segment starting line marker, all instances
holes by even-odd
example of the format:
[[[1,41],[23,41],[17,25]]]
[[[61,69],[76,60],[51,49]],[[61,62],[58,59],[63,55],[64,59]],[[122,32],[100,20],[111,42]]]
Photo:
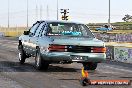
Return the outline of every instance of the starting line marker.
[[[82,79],[81,77],[80,82],[82,86],[91,85],[130,85],[131,83],[131,81],[129,80],[111,80],[109,79],[110,80],[105,79],[107,80],[92,80],[88,79],[88,77],[89,75],[87,70],[84,70],[84,68],[82,68]]]

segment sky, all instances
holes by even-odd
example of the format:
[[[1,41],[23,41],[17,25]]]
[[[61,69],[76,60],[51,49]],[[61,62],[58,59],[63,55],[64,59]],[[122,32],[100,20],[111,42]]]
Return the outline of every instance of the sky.
[[[59,9],[69,9],[69,21],[75,21],[85,23],[106,23],[108,22],[109,6],[109,0],[58,0],[58,4],[59,20],[61,20],[61,15],[63,14],[59,13],[62,11]],[[29,26],[30,26],[38,20],[56,20],[57,18],[57,0],[28,0],[28,9],[29,15],[28,13],[29,21]],[[27,24],[27,0],[9,0],[9,20],[10,26],[15,26],[13,27],[22,26],[20,27],[28,25]],[[111,22],[119,22],[123,21],[122,18],[127,14],[132,15],[132,0],[110,0],[111,2]],[[8,0],[0,0],[1,1],[0,6],[0,26],[7,26],[8,24]]]

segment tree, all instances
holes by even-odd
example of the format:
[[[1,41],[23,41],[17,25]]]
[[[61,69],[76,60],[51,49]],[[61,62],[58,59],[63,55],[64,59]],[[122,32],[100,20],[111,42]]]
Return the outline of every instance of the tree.
[[[127,14],[128,15],[124,15],[126,16],[121,19],[124,20],[126,22],[132,22],[132,16]]]

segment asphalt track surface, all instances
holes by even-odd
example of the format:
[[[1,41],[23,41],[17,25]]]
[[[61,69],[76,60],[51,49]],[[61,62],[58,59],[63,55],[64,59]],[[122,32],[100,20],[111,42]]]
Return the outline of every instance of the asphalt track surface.
[[[89,85],[85,87],[81,86],[79,80],[81,76],[81,72],[82,64],[77,63],[69,64],[52,64],[50,65],[48,70],[46,71],[39,71],[34,68],[34,58],[30,58],[26,59],[26,63],[24,65],[20,65],[18,61],[18,52],[17,47],[18,43],[17,39],[9,38],[0,38],[0,88],[132,88],[132,85]],[[132,64],[126,64],[118,62],[108,61],[104,61],[106,62],[100,63],[98,64],[98,68],[94,71],[89,71],[89,78],[93,80],[94,79],[125,79],[132,80]]]

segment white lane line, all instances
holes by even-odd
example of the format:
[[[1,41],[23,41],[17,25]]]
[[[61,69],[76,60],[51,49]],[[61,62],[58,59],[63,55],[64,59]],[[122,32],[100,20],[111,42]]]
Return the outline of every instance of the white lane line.
[[[132,71],[130,70],[125,70],[127,69],[118,68],[109,66],[105,66],[112,69],[120,70],[118,71],[130,72],[132,73]]]

